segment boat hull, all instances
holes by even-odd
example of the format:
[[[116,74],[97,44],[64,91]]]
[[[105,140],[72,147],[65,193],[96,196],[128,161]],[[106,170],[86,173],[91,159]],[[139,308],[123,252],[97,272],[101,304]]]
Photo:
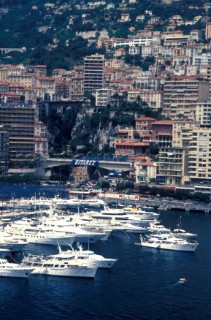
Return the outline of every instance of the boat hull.
[[[50,245],[54,246],[58,246],[58,243],[61,246],[67,246],[72,245],[75,239],[75,237],[70,237],[66,238],[60,237],[62,238],[34,238],[28,237],[27,239],[29,243],[37,244]]]
[[[103,236],[104,238],[103,234],[93,234],[89,235],[83,234],[79,235],[81,234],[76,234],[75,238],[75,242],[84,243],[94,243],[98,241],[98,240],[102,240]]]
[[[140,245],[144,247],[146,247],[158,249],[172,250],[177,251],[181,251],[194,252],[196,249],[198,245],[198,243],[196,244],[178,244],[180,245],[174,244],[163,244],[155,243],[155,244],[144,242],[142,241]]]
[[[23,248],[29,243],[27,242],[23,243],[0,243],[0,245],[3,249],[4,248],[11,250],[13,252],[18,252],[22,250],[23,250]]]
[[[106,259],[108,260],[100,261],[96,261],[98,268],[109,269],[117,262],[117,259]]]
[[[97,267],[93,268],[81,267],[79,267],[75,266],[77,267],[65,268],[57,268],[49,267],[51,268],[39,267],[35,267],[33,274],[39,274],[53,276],[70,277],[89,278],[94,278],[97,270]]]
[[[6,277],[23,278],[28,278],[32,272],[34,270],[32,269],[21,270],[17,270],[11,269],[13,270],[8,270],[0,269],[0,277]]]

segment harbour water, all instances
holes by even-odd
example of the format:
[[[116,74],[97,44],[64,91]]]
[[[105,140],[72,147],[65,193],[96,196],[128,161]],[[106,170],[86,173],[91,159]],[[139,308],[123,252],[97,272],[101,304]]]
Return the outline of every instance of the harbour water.
[[[28,279],[0,278],[0,320],[14,320],[18,319],[31,320],[53,320],[64,319],[85,320],[130,319],[135,320],[141,319],[164,320],[177,319],[206,320],[211,318],[211,232],[211,215],[183,213],[175,212],[161,212],[161,222],[167,227],[175,227],[180,219],[183,228],[190,232],[198,233],[199,246],[194,253],[159,250],[139,247],[133,244],[138,241],[138,236],[130,235],[122,232],[109,238],[106,243],[98,242],[91,247],[94,251],[107,257],[118,258],[118,261],[111,270],[98,270],[94,280],[53,277],[38,275],[32,276]],[[62,188],[56,187],[18,186],[17,190],[7,185],[2,185],[0,193],[5,197],[13,192],[16,197],[22,196],[29,197],[35,194],[52,196],[58,193],[62,194]],[[47,254],[56,252],[56,250],[46,246],[28,245],[25,253],[42,253]],[[181,277],[185,277],[188,281],[185,285],[178,282]]]

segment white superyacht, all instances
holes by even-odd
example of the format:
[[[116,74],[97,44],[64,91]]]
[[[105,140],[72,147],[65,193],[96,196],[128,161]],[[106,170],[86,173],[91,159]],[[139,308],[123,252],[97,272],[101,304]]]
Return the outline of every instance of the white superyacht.
[[[42,256],[33,256],[25,257],[22,261],[22,266],[29,266],[33,268],[33,274],[38,274],[56,276],[69,277],[90,278],[94,278],[98,268],[97,264],[87,260],[85,261],[81,261],[77,259],[70,260],[66,257],[58,254],[59,255],[52,255],[44,257]]]

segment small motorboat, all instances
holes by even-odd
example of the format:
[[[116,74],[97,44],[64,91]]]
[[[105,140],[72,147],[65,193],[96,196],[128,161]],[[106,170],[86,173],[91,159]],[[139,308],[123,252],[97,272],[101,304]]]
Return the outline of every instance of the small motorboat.
[[[180,278],[179,280],[179,284],[180,283],[184,284],[187,283],[187,279],[185,278]]]

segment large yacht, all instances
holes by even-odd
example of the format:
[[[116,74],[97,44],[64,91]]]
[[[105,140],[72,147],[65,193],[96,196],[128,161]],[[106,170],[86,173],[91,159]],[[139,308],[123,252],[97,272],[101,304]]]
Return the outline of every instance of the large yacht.
[[[27,266],[23,266],[16,263],[10,263],[5,259],[0,259],[0,276],[3,277],[14,277],[25,278],[29,277],[33,270],[33,267]]]
[[[22,250],[28,243],[28,241],[24,238],[26,237],[20,238],[19,236],[17,237],[6,232],[2,232],[1,230],[0,235],[0,247],[3,248],[11,250],[13,252],[17,252]]]
[[[97,264],[87,260],[85,261],[81,261],[77,259],[70,260],[70,259],[64,256],[57,254],[59,255],[52,255],[44,257],[42,256],[35,256],[27,257],[22,260],[22,265],[27,266],[34,267],[33,274],[38,274],[58,276],[71,277],[90,278],[94,278],[98,268]]]
[[[53,230],[60,231],[67,233],[74,233],[75,235],[75,240],[76,242],[85,243],[94,243],[99,240],[101,240],[106,241],[108,238],[111,232],[111,230],[98,231],[96,230],[87,230],[82,227],[84,226],[81,226],[79,220],[78,222],[74,221],[71,221],[70,218],[66,219],[57,217],[53,217],[49,217],[43,218],[41,222],[41,226],[45,227],[49,227],[53,229]]]
[[[63,251],[59,247],[59,254],[56,255],[57,259],[66,259],[70,261],[76,259],[80,261],[91,261],[96,263],[99,269],[100,268],[108,268],[110,269],[117,261],[117,259],[106,258],[101,255],[97,254],[90,250],[84,250],[82,246],[83,245],[77,244],[77,246],[78,250],[74,250],[72,247],[71,250]]]
[[[172,236],[171,234],[167,234],[161,235],[163,234],[159,234],[157,235],[153,235],[149,237],[144,237],[140,236],[140,245],[144,247],[147,247],[159,249],[163,249],[181,251],[185,251],[194,252],[198,246],[200,244],[196,242],[189,242],[186,240]]]
[[[5,229],[6,232],[13,235],[18,238],[18,237],[27,239],[28,243],[31,243],[57,246],[59,242],[60,246],[67,246],[75,241],[75,234],[71,233],[67,234],[65,232],[55,231],[51,229],[36,227],[38,226],[32,227],[16,228],[12,225],[10,226],[6,226]]]
[[[103,220],[107,220],[125,223],[130,223],[134,225],[143,227],[148,226],[152,220],[150,219],[143,219],[141,215],[137,214],[133,214],[125,213],[125,212],[122,214],[115,214],[109,213],[111,214],[106,213],[102,213],[102,211],[101,210],[98,214],[98,212],[88,213],[86,214],[89,214],[95,219],[103,221]]]
[[[172,231],[169,229],[165,227],[158,221],[153,221],[155,222],[150,223],[150,225],[147,229],[148,232],[155,234],[170,234],[175,237],[180,238],[191,241],[196,239],[197,238],[197,234],[190,233],[183,229],[175,229]]]

